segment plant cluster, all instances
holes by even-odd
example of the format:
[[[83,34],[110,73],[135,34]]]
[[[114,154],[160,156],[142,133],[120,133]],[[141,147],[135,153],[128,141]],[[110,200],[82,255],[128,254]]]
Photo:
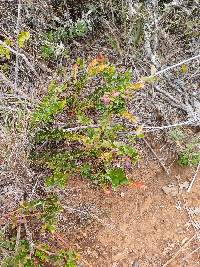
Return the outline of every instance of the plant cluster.
[[[199,148],[200,142],[199,138],[190,137],[190,141],[188,141],[188,137],[186,133],[182,132],[184,131],[180,129],[175,129],[170,132],[170,138],[174,141],[175,141],[179,148],[178,163],[182,166],[196,166],[199,164],[200,160],[200,155]]]
[[[59,84],[53,81],[49,86],[48,93],[39,103],[32,116],[29,129],[31,141],[34,145],[31,155],[32,164],[35,169],[42,168],[48,169],[49,175],[45,180],[45,185],[49,188],[59,187],[64,188],[69,178],[77,176],[85,177],[102,186],[112,186],[113,190],[119,186],[129,184],[128,172],[139,157],[138,152],[134,146],[136,139],[143,136],[141,127],[138,126],[137,118],[128,111],[128,101],[135,91],[144,87],[144,81],[133,82],[130,69],[124,72],[118,71],[114,65],[110,64],[104,56],[100,54],[88,64],[79,57],[73,67],[69,78],[66,83]],[[4,232],[1,241],[1,251],[7,251],[7,256],[3,262],[4,266],[50,266],[60,266],[71,267],[76,266],[77,255],[67,250],[60,250],[49,248],[48,241],[44,242],[36,237],[48,232],[52,241],[57,233],[56,223],[58,215],[63,210],[56,197],[50,197],[48,193],[43,199],[24,202],[14,214],[8,216],[15,234],[10,237]],[[25,237],[25,233],[21,229],[21,237],[17,237],[17,228],[29,219],[29,224],[38,230],[34,233],[33,244]],[[87,91],[93,84],[99,83],[93,90]],[[125,138],[123,132],[134,132]],[[42,146],[42,150],[38,149]]]
[[[5,39],[0,46],[0,70],[2,70],[2,72],[6,74],[7,73],[9,69],[9,65],[8,63],[9,61],[10,63],[12,54],[10,48],[13,48],[14,44],[14,42],[9,38],[5,38]],[[21,31],[18,35],[17,40],[17,44],[19,48],[19,49],[24,47],[26,43],[29,39],[30,37],[30,33],[26,31]]]
[[[2,267],[15,267],[19,266],[28,267],[43,267],[50,266],[77,267],[76,263],[79,255],[68,249],[58,249],[54,246],[52,244],[56,242],[57,238],[56,229],[56,225],[57,217],[61,210],[60,204],[57,198],[53,197],[49,198],[25,202],[16,210],[11,214],[7,214],[4,219],[9,219],[9,226],[10,228],[0,234],[0,249],[1,255],[7,255],[2,260]],[[32,224],[32,227],[37,229],[34,234],[34,240],[29,240],[25,237],[27,230],[27,221]],[[50,240],[47,241],[47,237],[42,243],[37,236],[47,236],[47,233],[50,233]],[[51,243],[51,246],[48,244]]]
[[[20,266],[27,267],[42,267],[51,266],[76,267],[77,265],[78,255],[67,248],[57,248],[57,220],[58,216],[62,210],[60,203],[57,197],[48,194],[40,199],[25,201],[21,204],[19,208],[5,215],[1,218],[0,225],[5,225],[0,233],[0,244],[1,266],[6,267],[16,267]],[[11,39],[6,38],[0,46],[0,58],[7,60],[10,62],[12,54],[12,48],[14,44]],[[19,32],[17,39],[17,44],[19,49],[23,48],[30,37],[30,32]],[[17,122],[15,126],[16,133],[21,131],[21,126]],[[7,64],[3,63],[0,68],[4,70]],[[41,236],[49,236],[42,241]],[[31,233],[30,235],[28,228],[31,227]],[[55,106],[54,115],[56,112],[56,108]],[[55,242],[55,246],[51,245]],[[32,234],[32,229],[34,230]],[[47,118],[48,121],[48,113]]]
[[[119,185],[128,184],[128,178],[125,171],[133,165],[138,160],[138,153],[134,146],[135,141],[137,137],[143,137],[138,126],[135,135],[131,135],[126,140],[119,134],[130,130],[129,123],[133,128],[137,123],[137,119],[133,114],[129,112],[127,106],[130,96],[138,89],[143,88],[144,84],[143,82],[132,83],[132,76],[130,71],[120,72],[111,64],[108,63],[103,55],[100,55],[87,65],[82,59],[78,59],[72,70],[71,77],[65,84],[59,85],[53,81],[49,87],[48,94],[40,103],[33,115],[31,127],[35,129],[34,137],[36,149],[36,154],[33,156],[39,164],[44,164],[51,170],[51,174],[46,180],[46,185],[52,187],[57,186],[64,187],[69,177],[74,176],[84,176],[100,184],[107,185],[111,184],[113,188],[117,188]],[[93,92],[87,92],[85,95],[84,89],[89,87],[95,79],[98,79],[100,84]],[[48,146],[41,153],[37,152],[37,146],[45,142]],[[60,128],[59,126],[59,118],[65,119]],[[49,152],[48,147],[51,148]]]
[[[65,245],[59,243],[58,218],[62,210],[57,188],[65,188],[69,179],[79,177],[89,179],[94,183],[106,188],[111,187],[115,190],[120,186],[131,184],[131,171],[139,156],[135,145],[138,138],[143,138],[142,128],[134,115],[128,107],[136,90],[142,89],[146,83],[153,83],[159,81],[155,73],[161,73],[168,65],[183,61],[176,56],[182,55],[181,46],[186,47],[189,54],[196,54],[195,50],[198,20],[194,17],[198,9],[195,3],[187,10],[188,3],[172,3],[176,1],[158,1],[158,5],[154,6],[148,1],[120,1],[68,0],[62,1],[52,0],[22,5],[20,15],[20,1],[18,7],[19,32],[14,41],[10,36],[13,31],[7,25],[13,24],[7,22],[14,19],[10,15],[11,8],[6,8],[0,47],[0,66],[2,79],[8,86],[1,105],[3,120],[6,109],[6,129],[21,133],[21,125],[25,122],[26,133],[23,139],[23,150],[27,143],[31,144],[30,164],[35,173],[42,171],[44,175],[45,193],[34,200],[23,200],[18,209],[1,217],[0,224],[4,226],[0,238],[0,247],[2,266],[44,267],[48,266],[75,267],[79,257]],[[186,113],[194,108],[185,107],[181,97],[187,91],[186,98],[196,103],[197,87],[195,83],[196,67],[184,63],[175,75],[164,75],[155,88],[154,97],[150,97],[150,89],[141,105],[136,101],[134,106],[143,121],[151,125],[154,111],[150,108],[152,99],[158,101],[155,106],[161,105],[160,96],[169,96],[170,104],[177,92],[182,92],[174,103]],[[20,58],[25,59],[25,66],[35,65],[37,71],[45,69],[45,62],[36,66],[41,57],[47,61],[51,61],[50,68],[59,61],[59,80],[63,82],[52,81],[48,88],[48,92],[34,109],[29,126],[26,128],[28,122],[22,119],[25,115],[22,105],[31,109],[31,99],[28,88],[34,87],[37,82],[31,76],[31,85],[27,80],[27,75],[23,75],[28,68],[22,68]],[[89,42],[97,39],[94,34],[99,36],[97,46],[104,49],[106,43],[125,59],[125,65],[131,65],[138,77],[149,71],[151,64],[151,75],[133,83],[131,70],[121,70],[108,62],[104,55],[100,54],[94,59],[88,62],[79,57],[69,72],[61,73],[65,66],[66,57],[70,58],[69,53],[77,54],[77,47],[93,47]],[[180,152],[178,162],[183,166],[196,166],[200,163],[199,140],[188,142],[182,130],[177,129],[170,132],[170,138],[175,141]],[[4,104],[7,100],[9,104],[16,101],[15,110],[19,111],[20,121],[12,118],[14,107]],[[187,84],[179,81],[178,75],[189,77],[189,71],[193,69],[194,73]],[[180,39],[179,53],[169,54],[165,51],[171,51],[171,44],[177,44]],[[27,52],[22,51],[31,36],[34,37]],[[135,188],[146,188],[142,182],[135,182]],[[20,31],[21,26],[28,25],[30,31]],[[163,68],[153,62],[158,55],[158,62],[163,63]],[[17,161],[13,160],[13,165],[20,169]],[[165,91],[166,87],[172,91],[172,96]],[[34,56],[30,55],[31,64],[28,64],[29,56],[34,50]],[[167,121],[173,121],[171,114]],[[145,114],[138,112],[141,107]],[[16,16],[16,9],[14,9],[12,15]],[[162,44],[161,40],[169,40]],[[175,62],[167,62],[172,58]],[[15,73],[7,73],[15,69]],[[161,126],[165,122],[160,120]],[[10,91],[10,86],[15,89]],[[191,88],[187,87],[191,83]]]
[[[179,156],[179,157],[178,161],[180,165],[185,166],[197,166],[200,162],[200,154],[199,150],[200,144],[200,140],[196,140],[186,145],[186,148],[182,150]]]
[[[47,60],[50,59],[54,59],[59,56],[62,55],[66,55],[68,51],[67,50],[64,46],[63,43],[70,40],[75,39],[73,38],[83,37],[87,34],[88,30],[88,24],[86,20],[82,19],[83,20],[78,20],[70,26],[68,27],[62,26],[53,31],[53,30],[48,31],[44,36],[43,40],[44,44],[41,47],[41,54],[43,58]]]

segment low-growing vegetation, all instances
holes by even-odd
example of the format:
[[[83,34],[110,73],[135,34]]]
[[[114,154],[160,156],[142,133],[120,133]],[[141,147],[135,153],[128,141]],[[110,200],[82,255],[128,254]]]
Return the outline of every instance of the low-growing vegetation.
[[[0,26],[0,144],[1,148],[0,161],[0,181],[3,189],[2,212],[0,219],[0,256],[1,266],[10,267],[73,267],[82,266],[81,254],[69,245],[69,239],[62,234],[61,228],[64,209],[62,192],[66,190],[70,181],[81,179],[102,192],[116,194],[120,188],[133,188],[146,189],[147,187],[133,175],[139,160],[145,155],[143,145],[147,146],[164,172],[169,175],[172,163],[184,167],[192,167],[196,172],[189,187],[190,191],[199,169],[200,159],[199,145],[200,106],[198,94],[197,65],[200,56],[197,52],[198,22],[198,1],[162,1],[94,1],[90,0],[72,1],[37,1],[33,3],[19,0],[13,5],[7,1],[0,2],[0,10],[4,19]],[[154,149],[159,147],[160,151],[168,145],[175,155],[174,159],[158,156]]]
[[[100,56],[86,65],[83,60],[78,59],[72,70],[71,76],[65,84],[59,85],[53,81],[49,87],[48,94],[41,102],[33,114],[33,118],[31,122],[31,126],[35,131],[33,138],[35,141],[36,151],[34,148],[34,154],[35,160],[46,165],[52,171],[52,175],[46,179],[46,185],[51,186],[58,186],[65,187],[67,181],[70,176],[77,176],[82,175],[94,181],[103,185],[111,184],[113,188],[129,183],[126,173],[126,165],[130,169],[132,164],[136,162],[138,158],[138,153],[134,146],[136,139],[142,136],[136,117],[128,111],[127,104],[134,91],[143,87],[144,83],[141,81],[133,84],[130,71],[121,73],[102,56]],[[101,85],[92,92],[85,91],[95,79],[101,80]],[[125,139],[120,141],[120,134],[123,135],[123,132],[131,131],[131,127],[135,128],[135,133]],[[40,154],[37,150],[37,146],[46,142],[46,152],[44,146]],[[59,117],[62,117],[62,123],[59,122]],[[130,126],[126,125],[125,121],[129,122]],[[54,147],[56,145],[59,154]],[[52,153],[50,150],[52,146]]]

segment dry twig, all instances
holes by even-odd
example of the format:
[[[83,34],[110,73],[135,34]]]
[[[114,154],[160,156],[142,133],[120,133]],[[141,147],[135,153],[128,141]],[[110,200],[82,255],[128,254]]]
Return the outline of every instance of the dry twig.
[[[16,55],[15,70],[15,90],[17,90],[18,79],[19,67],[19,46],[17,41],[16,44]],[[21,10],[22,5],[21,0],[18,0],[18,14],[17,18],[16,33],[17,38],[18,38],[20,29],[21,12]]]
[[[28,66],[38,79],[40,79],[40,77],[36,71],[34,67],[30,62],[26,56],[24,54],[20,53],[19,53],[14,49],[7,45],[2,41],[0,39],[0,44],[4,46],[4,47],[8,49],[13,53],[16,55],[17,55],[23,58],[26,63]]]
[[[18,226],[16,240],[15,251],[17,252],[18,247],[19,247],[21,235],[21,225],[20,221]]]
[[[196,60],[200,58],[200,54],[197,55],[182,61],[176,64],[170,66],[166,68],[155,73],[154,76],[157,76],[166,72],[170,70],[180,66],[194,60]]]
[[[144,137],[143,139],[142,139],[151,151],[156,158],[163,169],[166,173],[168,175],[169,175],[169,171],[168,170],[157,155],[150,145]]]
[[[191,254],[192,255],[195,253],[199,250],[200,250],[200,247],[197,248],[183,258],[184,261],[188,259],[190,256],[191,258]]]
[[[167,266],[172,262],[173,262],[173,261],[185,247],[187,247],[188,244],[193,240],[194,240],[194,239],[196,236],[196,234],[194,235],[185,243],[184,244],[174,255],[173,257],[169,259],[166,263],[162,265],[162,267],[166,267]]]
[[[200,168],[200,161],[199,163],[196,170],[192,180],[187,190],[188,194],[190,192],[195,181]]]
[[[1,72],[0,73],[0,77],[1,81],[2,81],[12,88],[13,89],[15,89],[15,85]]]

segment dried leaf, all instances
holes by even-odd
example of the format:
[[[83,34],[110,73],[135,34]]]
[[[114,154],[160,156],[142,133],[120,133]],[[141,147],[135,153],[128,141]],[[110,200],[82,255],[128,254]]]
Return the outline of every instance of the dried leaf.
[[[150,83],[150,84],[155,82],[158,78],[155,76],[152,75],[150,76],[141,77],[141,80],[145,82]]]
[[[191,208],[188,208],[187,210],[189,214],[193,216],[196,215],[200,215],[200,207],[195,207]]]
[[[112,189],[109,187],[103,187],[103,191],[106,195],[110,195],[112,193]]]
[[[112,152],[105,152],[101,154],[101,159],[105,161],[109,161],[112,160],[113,155]]]
[[[137,83],[132,84],[127,88],[129,89],[138,90],[144,88],[145,84],[144,81],[140,80],[142,81],[135,82]]]
[[[107,61],[106,60],[105,55],[104,55],[101,53],[99,53],[96,58],[96,60],[100,63]]]
[[[136,132],[137,137],[138,136],[143,134],[143,126],[141,125],[137,127]]]
[[[139,181],[135,181],[132,185],[134,187],[138,189],[147,189],[147,187],[143,182]]]
[[[77,78],[77,77],[79,66],[77,63],[73,65],[73,78],[76,82]]]
[[[140,267],[139,262],[138,261],[134,261],[132,264],[132,267]]]
[[[122,113],[122,117],[135,124],[136,123],[138,122],[138,118],[129,112],[127,111],[126,111]]]
[[[156,67],[153,65],[151,65],[151,74],[152,76],[155,75],[155,74],[157,71]]]
[[[105,66],[107,65],[103,63],[99,63],[96,59],[94,60],[89,64],[88,69],[88,73],[91,77],[92,76],[96,75],[104,71],[107,66]]]

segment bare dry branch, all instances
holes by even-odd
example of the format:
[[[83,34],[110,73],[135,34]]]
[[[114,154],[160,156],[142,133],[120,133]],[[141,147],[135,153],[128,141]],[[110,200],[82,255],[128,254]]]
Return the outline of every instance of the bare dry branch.
[[[35,75],[35,77],[36,75],[39,80],[40,78],[40,77],[36,71],[34,67],[30,62],[26,56],[24,54],[20,53],[19,53],[14,49],[7,45],[2,41],[0,39],[0,44],[4,46],[4,47],[8,49],[13,53],[16,55],[17,55],[23,58],[27,65]]]
[[[166,68],[155,73],[154,76],[157,76],[166,72],[170,70],[180,66],[194,60],[196,60],[200,58],[200,54],[197,55],[182,61],[176,64],[170,66]]]
[[[184,248],[188,246],[190,242],[194,240],[196,236],[196,234],[194,235],[186,242],[184,244],[174,255],[171,259],[169,259],[166,263],[161,266],[163,267],[167,267],[172,261],[173,263],[173,261],[179,254]]]
[[[15,92],[17,89],[18,81],[19,65],[19,46],[17,41],[16,44],[16,55],[15,70]],[[20,28],[21,12],[21,0],[18,0],[18,14],[17,18],[16,33],[17,39],[19,34]]]
[[[199,163],[196,170],[192,180],[188,188],[187,192],[190,192],[195,181],[200,168],[200,161]]]
[[[143,140],[147,146],[156,158],[163,169],[166,173],[168,175],[169,175],[169,171],[160,159],[150,145],[144,137]]]
[[[12,88],[13,89],[15,89],[15,85],[1,72],[0,73],[0,77],[1,81],[2,81]]]

